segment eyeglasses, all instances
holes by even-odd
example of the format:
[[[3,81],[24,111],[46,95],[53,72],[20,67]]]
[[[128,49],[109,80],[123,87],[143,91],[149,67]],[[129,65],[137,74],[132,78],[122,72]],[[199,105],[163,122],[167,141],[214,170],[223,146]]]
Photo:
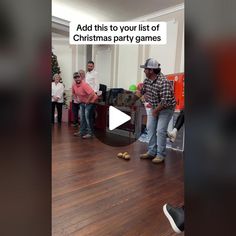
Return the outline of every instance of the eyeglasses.
[[[73,77],[75,78],[73,79],[77,78],[80,78],[80,76],[78,75]]]

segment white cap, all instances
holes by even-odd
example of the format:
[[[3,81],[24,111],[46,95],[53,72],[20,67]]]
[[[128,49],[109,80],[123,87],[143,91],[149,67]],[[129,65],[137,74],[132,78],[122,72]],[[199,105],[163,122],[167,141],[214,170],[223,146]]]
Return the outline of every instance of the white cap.
[[[144,65],[140,65],[140,68],[144,68],[155,69],[160,68],[160,64],[157,60],[153,58],[148,58],[150,59],[147,59]]]

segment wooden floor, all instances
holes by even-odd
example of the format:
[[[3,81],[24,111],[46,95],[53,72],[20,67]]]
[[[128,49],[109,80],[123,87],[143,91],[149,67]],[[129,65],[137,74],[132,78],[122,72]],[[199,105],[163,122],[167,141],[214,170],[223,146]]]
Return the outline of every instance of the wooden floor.
[[[86,235],[97,236],[137,236],[141,235],[150,236],[167,236],[176,235],[170,226],[168,221],[164,215],[162,209],[163,204],[167,202],[176,205],[180,205],[183,201],[184,188],[183,183],[183,164],[182,153],[171,150],[168,150],[168,155],[164,164],[157,165],[148,160],[139,160],[139,154],[145,152],[146,144],[138,141],[129,146],[122,148],[107,146],[95,138],[88,140],[82,140],[81,138],[73,136],[74,129],[65,123],[59,128],[56,123],[52,128],[52,235],[57,236],[66,236],[75,235],[82,236]],[[127,161],[116,157],[117,153],[127,151],[131,154],[131,160]]]

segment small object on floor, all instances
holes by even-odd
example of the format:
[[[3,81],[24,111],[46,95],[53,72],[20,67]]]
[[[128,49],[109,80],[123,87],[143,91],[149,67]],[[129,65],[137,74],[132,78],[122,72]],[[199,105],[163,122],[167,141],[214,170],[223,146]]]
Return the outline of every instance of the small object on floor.
[[[117,157],[121,157],[119,158],[123,157],[123,153],[119,153],[118,152]]]
[[[124,158],[126,154],[127,156],[128,154],[128,152],[124,152],[122,157]]]
[[[127,153],[124,157],[124,159],[129,160],[130,159],[130,155],[128,154]]]
[[[128,152],[123,152],[125,153],[119,153],[118,152],[117,157],[127,160],[131,159],[130,158],[130,154],[129,156]]]

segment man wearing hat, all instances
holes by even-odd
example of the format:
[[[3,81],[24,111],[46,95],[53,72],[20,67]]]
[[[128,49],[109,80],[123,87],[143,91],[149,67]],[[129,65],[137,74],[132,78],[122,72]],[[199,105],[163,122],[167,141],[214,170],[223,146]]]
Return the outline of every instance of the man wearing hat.
[[[145,153],[140,155],[140,159],[152,159],[153,163],[163,163],[166,155],[166,138],[168,125],[170,120],[173,115],[176,103],[174,96],[173,88],[171,84],[167,79],[161,72],[160,64],[154,58],[150,58],[146,60],[145,64],[140,66],[140,68],[144,68],[144,72],[146,76],[141,91],[136,94],[140,97],[144,95],[146,103],[150,107],[147,111],[147,128],[149,140],[148,147],[148,151]]]
[[[74,80],[72,85],[72,104],[73,120],[73,126],[76,127],[78,126],[78,121],[79,115],[78,117],[80,102],[77,95],[76,97],[74,93],[73,95],[74,88],[73,90],[73,87],[77,85],[76,84],[75,80]],[[73,75],[73,78],[76,78],[79,74],[83,80],[84,79],[79,72],[75,72]]]
[[[91,117],[92,115],[92,111],[95,105],[96,99],[97,101],[97,96],[94,91],[84,80],[79,73],[74,73],[74,80],[75,82],[72,88],[72,93],[74,98],[77,98],[78,101],[80,101],[80,131],[79,133],[81,137],[85,139],[87,138],[91,138],[93,135],[93,125]]]

